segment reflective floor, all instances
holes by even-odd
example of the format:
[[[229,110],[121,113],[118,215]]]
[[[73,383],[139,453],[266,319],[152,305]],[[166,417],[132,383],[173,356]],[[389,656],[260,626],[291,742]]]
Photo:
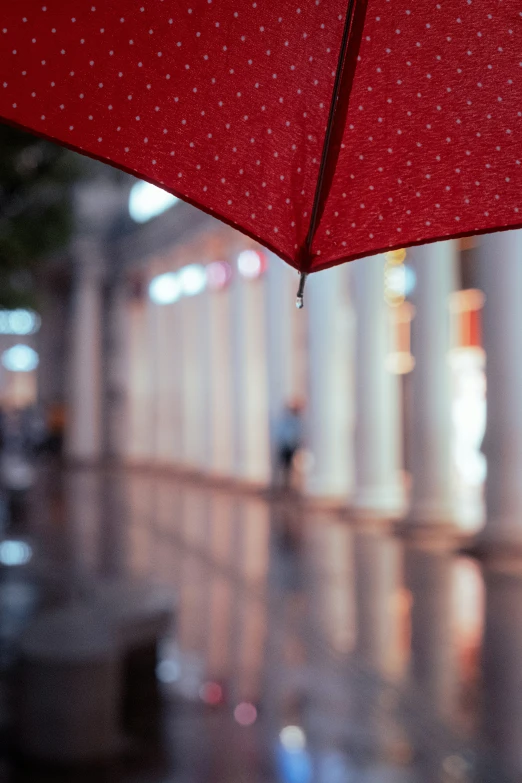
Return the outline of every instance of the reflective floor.
[[[426,546],[407,544],[383,527],[356,527],[332,512],[310,511],[296,498],[272,500],[204,486],[192,481],[137,471],[109,472],[78,470],[62,474],[50,472],[31,497],[31,534],[38,558],[66,580],[80,580],[93,575],[134,575],[172,586],[178,596],[176,629],[163,645],[157,670],[165,698],[159,741],[110,774],[108,780],[156,783],[445,783],[456,781],[519,781],[522,768],[522,581],[515,568],[483,570],[474,560],[452,554],[442,541]]]

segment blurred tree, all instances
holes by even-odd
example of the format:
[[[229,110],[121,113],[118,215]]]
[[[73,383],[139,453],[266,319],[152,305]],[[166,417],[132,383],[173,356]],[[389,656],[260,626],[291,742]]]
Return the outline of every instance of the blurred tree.
[[[73,227],[72,184],[87,172],[81,157],[57,145],[8,126],[0,125],[0,308],[35,307],[34,274],[36,267],[44,258],[66,246]]]

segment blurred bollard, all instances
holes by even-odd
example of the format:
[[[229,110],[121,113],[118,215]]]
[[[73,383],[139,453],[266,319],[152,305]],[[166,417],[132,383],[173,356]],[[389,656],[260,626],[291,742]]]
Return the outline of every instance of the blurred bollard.
[[[137,581],[116,579],[96,581],[89,589],[89,598],[93,603],[98,617],[103,617],[112,630],[118,648],[126,650],[156,642],[164,636],[172,625],[176,600],[172,589],[157,585],[153,585]]]
[[[72,763],[105,759],[114,754],[121,746],[118,724],[121,695],[120,657],[106,621],[100,618],[96,609],[72,602],[64,608],[43,614],[24,636],[21,647],[20,686],[16,705],[16,740],[20,753],[47,762]]]
[[[131,734],[154,736],[160,730],[161,704],[159,685],[156,674],[158,658],[158,644],[173,628],[176,599],[171,589],[129,580],[108,580],[95,583],[92,588],[92,599],[99,617],[104,617],[111,630],[120,653],[122,664],[122,728]]]

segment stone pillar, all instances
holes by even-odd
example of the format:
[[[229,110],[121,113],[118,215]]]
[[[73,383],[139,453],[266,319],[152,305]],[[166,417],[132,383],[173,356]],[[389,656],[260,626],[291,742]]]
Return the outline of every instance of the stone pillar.
[[[454,476],[452,452],[451,378],[449,365],[450,331],[449,297],[456,287],[458,248],[456,241],[446,241],[411,249],[408,254],[416,276],[416,286],[413,299],[416,310],[412,325],[412,352],[416,362],[411,379],[411,404],[408,411],[410,420],[412,489],[409,517],[412,523],[453,523],[455,515],[453,488]]]
[[[155,375],[156,383],[157,406],[155,420],[156,435],[155,444],[155,459],[158,464],[165,465],[180,464],[182,457],[182,434],[181,395],[183,355],[180,316],[180,301],[165,305],[155,305],[155,327],[154,350],[156,369]]]
[[[269,478],[269,450],[265,337],[264,318],[265,314],[264,297],[265,291],[263,279],[245,280],[235,271],[231,289],[231,330],[233,395],[234,477],[260,484],[266,484]]]
[[[183,366],[182,370],[183,388],[183,467],[199,471],[205,470],[207,465],[208,440],[207,423],[205,410],[208,399],[208,388],[206,384],[205,363],[206,357],[204,316],[205,310],[204,294],[199,294],[192,297],[183,297],[175,304],[180,311],[181,325]]]
[[[483,236],[477,249],[481,287],[485,295],[483,314],[483,343],[486,355],[487,399],[487,423],[483,449],[488,462],[486,489],[486,524],[482,534],[484,540],[502,544],[522,544],[522,308],[521,300],[522,284],[522,231],[518,230]]]
[[[388,517],[400,516],[404,507],[404,490],[402,477],[401,432],[398,377],[390,372],[385,362],[390,349],[390,323],[389,310],[384,298],[384,255],[353,261],[351,265],[354,278],[354,298],[356,318],[355,383],[355,489],[352,504],[355,512]]]
[[[308,372],[308,424],[309,446],[313,460],[307,488],[311,496],[347,498],[353,486],[353,475],[351,446],[353,418],[353,397],[350,374],[353,363],[351,354],[353,326],[353,321],[348,294],[348,267],[341,266],[316,273],[308,279],[305,296],[305,310],[308,320],[309,367]]]
[[[70,324],[71,334],[69,392],[69,399],[67,419],[66,452],[68,457],[79,460],[94,461],[100,458],[102,450],[101,410],[102,406],[101,368],[102,358],[102,282],[103,260],[97,243],[86,238],[78,240],[75,244],[75,264],[73,289],[72,315]]]
[[[129,356],[128,385],[129,392],[127,402],[128,432],[126,442],[126,456],[130,461],[141,462],[150,459],[150,433],[151,427],[150,402],[150,379],[149,352],[147,328],[147,321],[150,304],[145,300],[137,298],[129,302]]]
[[[207,380],[206,414],[207,444],[207,469],[212,475],[230,477],[233,473],[233,415],[232,350],[229,327],[230,323],[231,293],[228,288],[220,290],[208,290],[204,293],[206,314],[204,325],[206,331],[205,340],[205,372]]]
[[[168,460],[174,464],[181,465],[183,458],[183,444],[184,432],[183,409],[183,331],[182,314],[178,301],[171,306],[167,306],[166,317],[166,340],[169,340],[169,346],[166,350],[167,374],[169,379],[168,390],[169,422],[171,433],[169,440],[169,450],[167,454]]]
[[[70,358],[69,362],[67,431],[65,441],[65,451],[70,458],[93,462],[107,453],[111,454],[117,439],[111,425],[113,377],[109,378],[107,371],[113,372],[113,356],[114,339],[116,328],[113,318],[114,313],[109,292],[119,272],[115,272],[119,259],[105,257],[112,222],[127,208],[127,189],[117,184],[110,173],[106,172],[92,180],[79,184],[73,194],[76,229],[75,239],[71,245],[74,260],[73,283],[70,328]]]
[[[160,404],[160,393],[159,344],[158,337],[161,318],[158,306],[148,297],[146,305],[146,319],[145,323],[146,335],[144,363],[144,370],[146,374],[145,399],[144,400],[145,406],[142,412],[145,420],[145,428],[143,446],[143,455],[146,461],[153,465],[158,459],[158,427]]]
[[[173,305],[160,305],[153,303],[154,312],[151,327],[151,338],[150,351],[154,358],[154,449],[153,458],[156,465],[164,465],[168,460],[172,427],[171,427],[169,399],[170,385],[169,370],[170,349],[168,337],[168,322],[167,311]]]
[[[129,341],[129,312],[127,291],[122,276],[116,272],[108,282],[105,291],[103,325],[103,368],[102,372],[103,392],[102,418],[104,453],[115,460],[123,458],[127,449],[128,425],[128,408],[127,401],[128,385]]]

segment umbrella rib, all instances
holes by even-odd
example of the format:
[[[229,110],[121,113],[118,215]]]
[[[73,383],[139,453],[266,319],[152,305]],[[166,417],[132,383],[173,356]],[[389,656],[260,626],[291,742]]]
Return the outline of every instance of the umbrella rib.
[[[311,259],[311,249],[321,200],[323,184],[330,147],[332,133],[341,86],[343,70],[350,34],[351,25],[354,14],[356,0],[349,0],[339,54],[327,124],[313,204],[309,228],[305,242],[305,263],[309,266]]]

